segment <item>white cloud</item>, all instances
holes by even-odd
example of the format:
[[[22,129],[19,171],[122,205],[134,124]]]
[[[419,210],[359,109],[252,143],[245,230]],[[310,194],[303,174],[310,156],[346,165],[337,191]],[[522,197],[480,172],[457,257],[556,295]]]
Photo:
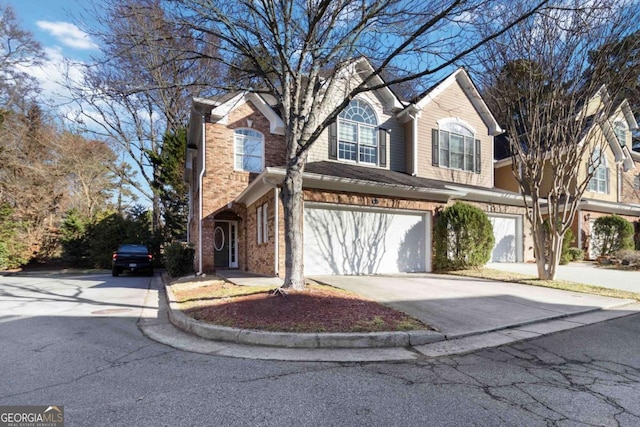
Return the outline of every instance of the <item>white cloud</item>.
[[[90,36],[75,25],[71,23],[59,21],[55,22],[47,21],[37,21],[36,25],[41,29],[48,32],[62,43],[67,46],[78,49],[87,50],[94,49],[98,49],[98,45],[91,40]]]

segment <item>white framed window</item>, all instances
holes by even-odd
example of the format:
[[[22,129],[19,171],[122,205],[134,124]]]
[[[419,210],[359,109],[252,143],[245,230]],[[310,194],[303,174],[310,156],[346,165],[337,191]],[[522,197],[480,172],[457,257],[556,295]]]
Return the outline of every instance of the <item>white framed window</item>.
[[[473,129],[458,121],[446,120],[440,123],[439,128],[433,130],[433,165],[445,168],[480,173],[480,141],[475,139],[475,134]]]
[[[234,148],[235,154],[234,165],[235,169],[249,172],[260,173],[264,168],[264,137],[261,133],[251,129],[236,129],[234,133]]]
[[[625,146],[626,144],[627,125],[622,121],[618,120],[616,121],[615,121],[613,125],[613,129],[620,146]]]
[[[378,156],[378,138],[377,119],[373,109],[367,102],[356,99],[351,101],[347,107],[338,115],[338,137],[337,158],[341,160],[367,164],[377,165],[379,161]]]
[[[634,177],[634,182],[633,187],[634,185],[634,190],[638,191],[639,189],[640,191],[640,174],[636,174]]]
[[[606,157],[601,149],[595,149],[592,154],[591,163],[589,166],[589,172],[593,174],[588,185],[588,190],[594,192],[606,194],[609,194],[609,170]]]
[[[256,224],[257,244],[268,243],[268,203],[264,203],[263,205],[257,207],[256,216]]]

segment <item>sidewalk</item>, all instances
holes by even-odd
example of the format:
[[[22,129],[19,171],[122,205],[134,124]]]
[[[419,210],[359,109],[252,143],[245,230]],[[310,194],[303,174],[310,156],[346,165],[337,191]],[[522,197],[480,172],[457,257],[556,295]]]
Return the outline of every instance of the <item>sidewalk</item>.
[[[303,361],[342,361],[347,362],[404,360],[467,353],[483,348],[498,346],[616,318],[640,313],[640,305],[631,300],[623,300],[535,287],[474,279],[451,280],[451,276],[422,274],[393,276],[329,276],[317,279],[335,286],[351,289],[420,318],[436,328],[438,332],[419,331],[414,333],[398,332],[370,334],[289,334],[241,330],[203,324],[187,317],[172,304],[172,292],[157,275],[148,294],[146,305],[150,307],[140,320],[140,328],[150,338],[183,350],[215,355],[256,359]],[[226,276],[237,284],[260,283],[275,280],[235,272]]]

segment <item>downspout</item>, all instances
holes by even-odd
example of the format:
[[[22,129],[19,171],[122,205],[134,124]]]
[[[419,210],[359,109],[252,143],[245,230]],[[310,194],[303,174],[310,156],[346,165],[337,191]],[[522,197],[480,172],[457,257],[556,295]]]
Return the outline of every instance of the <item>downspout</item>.
[[[201,275],[203,272],[203,250],[202,246],[203,236],[203,180],[206,170],[206,149],[205,126],[205,116],[202,114],[202,167],[199,176],[199,207],[198,252],[198,271],[197,275]]]
[[[412,167],[412,175],[417,177],[418,173],[418,120],[418,115],[413,115],[409,114],[412,120],[412,125],[413,129],[412,134],[412,148],[413,152],[412,159],[413,164]]]
[[[579,208],[577,211],[578,219],[578,239],[577,246],[578,244],[578,249],[582,250],[583,246],[583,236],[582,238],[583,232],[583,221],[582,212]]]
[[[264,176],[263,181],[266,185],[273,187],[274,192],[274,268],[275,276],[278,277],[279,275],[279,187],[275,184],[271,182]]]

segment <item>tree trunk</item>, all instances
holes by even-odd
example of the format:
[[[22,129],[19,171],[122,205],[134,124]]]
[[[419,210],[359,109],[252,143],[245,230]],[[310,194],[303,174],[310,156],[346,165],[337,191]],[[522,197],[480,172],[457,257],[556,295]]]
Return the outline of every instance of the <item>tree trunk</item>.
[[[556,234],[552,238],[550,243],[549,264],[547,280],[554,280],[557,272],[557,267],[559,264],[561,256],[563,240],[563,236]]]
[[[546,249],[546,237],[543,226],[539,224],[534,231],[537,237],[534,241],[534,246],[536,262],[537,266],[538,278],[541,280],[547,280],[548,278],[547,262]]]
[[[284,180],[281,195],[285,225],[285,275],[283,288],[290,289],[301,290],[305,288],[304,275],[303,250],[303,198],[302,187],[303,179],[302,174],[303,166],[300,161],[296,163],[288,166],[286,178]]]

